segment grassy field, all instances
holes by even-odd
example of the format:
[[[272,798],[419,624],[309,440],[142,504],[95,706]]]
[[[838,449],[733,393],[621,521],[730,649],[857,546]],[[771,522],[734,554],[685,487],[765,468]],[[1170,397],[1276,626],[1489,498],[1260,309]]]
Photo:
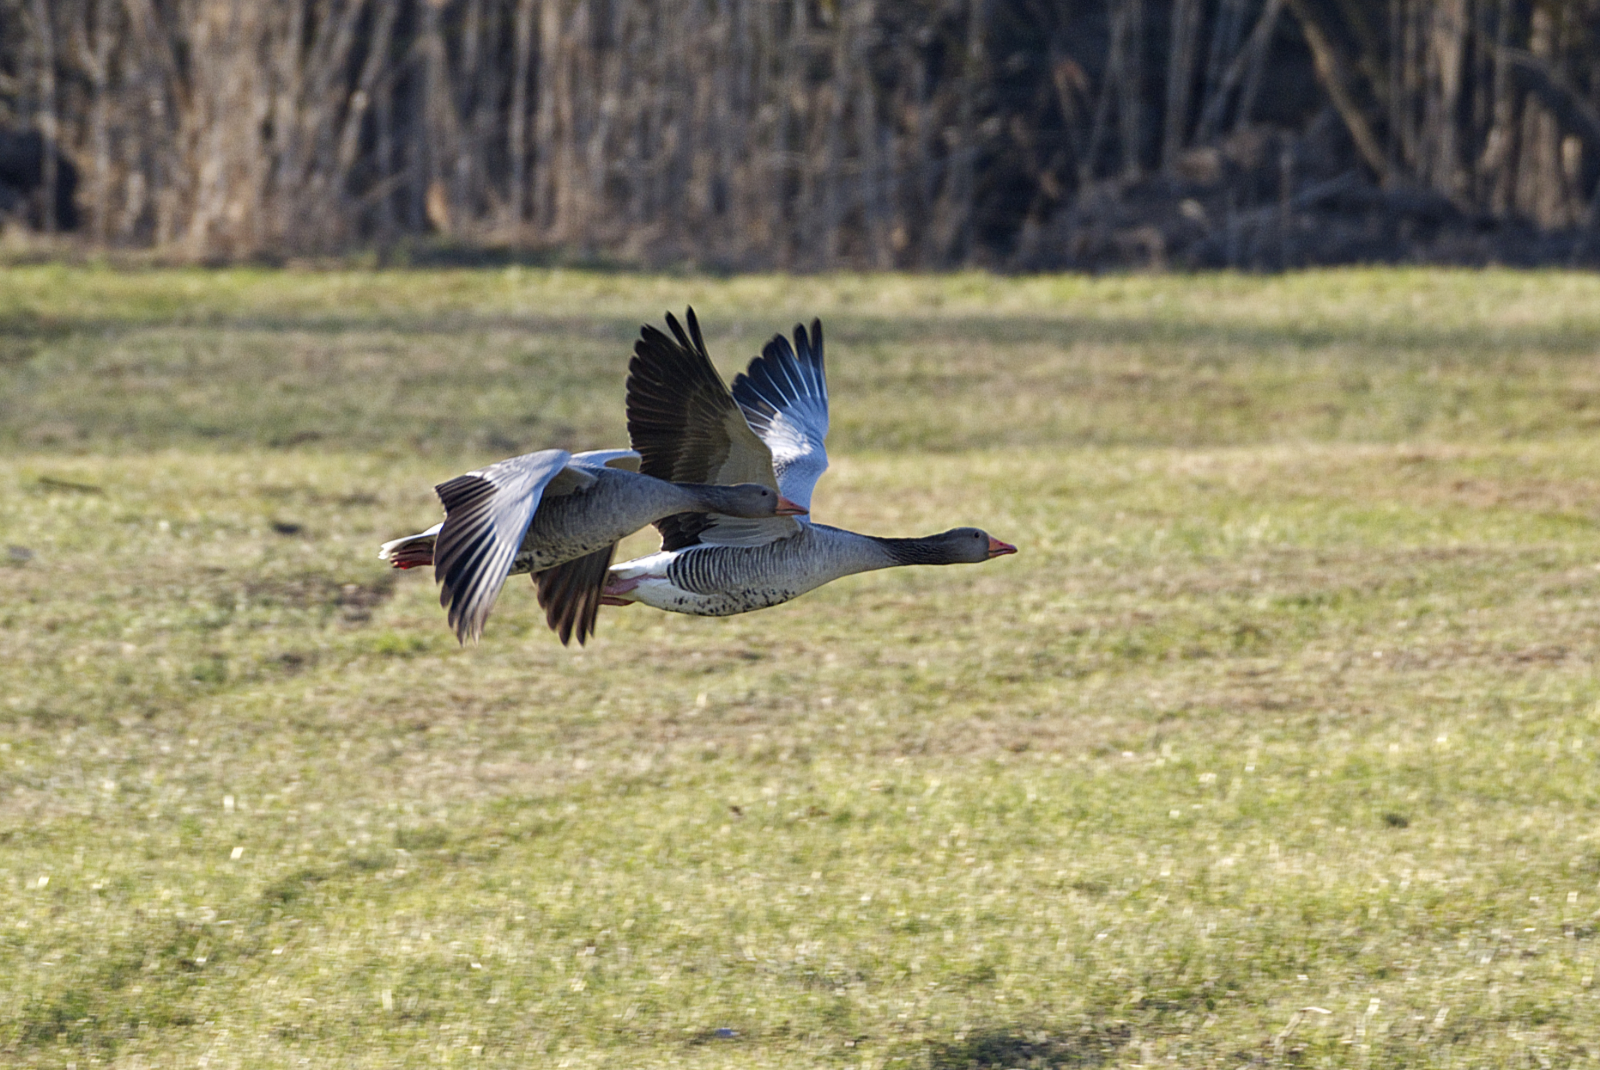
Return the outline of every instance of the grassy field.
[[[1112,1067],[1550,1067],[1600,1062],[1600,776],[1600,532],[1600,277],[1567,274],[1338,272],[1275,278],[993,279],[981,276],[715,279],[524,271],[338,274],[10,268],[0,274],[0,1058],[8,1066]],[[376,544],[436,519],[432,483],[523,448],[622,444],[624,360],[639,323],[694,302],[723,371],[732,374],[770,332],[817,313],[826,321],[834,401],[833,468],[813,502],[818,519],[891,535],[979,523],[1023,552],[982,566],[900,570],[843,580],[784,607],[719,622],[608,608],[588,650],[563,650],[546,631],[526,580],[509,583],[479,648],[456,647],[427,574],[386,571]]]

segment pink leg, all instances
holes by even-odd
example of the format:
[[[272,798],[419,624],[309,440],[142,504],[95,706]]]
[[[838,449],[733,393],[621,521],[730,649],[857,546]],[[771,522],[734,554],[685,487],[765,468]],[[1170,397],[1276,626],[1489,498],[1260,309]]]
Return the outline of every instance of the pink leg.
[[[633,600],[620,597],[632,591],[640,584],[640,577],[625,579],[613,579],[608,581],[603,589],[600,601],[601,605],[623,606],[632,604]]]

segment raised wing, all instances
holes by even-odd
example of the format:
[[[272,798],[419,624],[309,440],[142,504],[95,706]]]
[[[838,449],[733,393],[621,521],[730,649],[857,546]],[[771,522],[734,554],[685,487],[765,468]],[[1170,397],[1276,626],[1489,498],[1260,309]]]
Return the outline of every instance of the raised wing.
[[[793,347],[785,336],[777,335],[763,347],[762,354],[734,379],[732,394],[748,424],[770,449],[781,495],[809,508],[812,491],[828,465],[824,444],[829,422],[821,321],[814,319],[809,334],[802,325],[795,326]]]
[[[627,416],[631,442],[642,458],[641,473],[667,481],[727,484],[751,482],[779,490],[771,450],[751,428],[711,362],[693,309],[687,310],[687,331],[671,313],[666,318],[672,337],[649,325],[643,328],[630,364],[627,385]],[[798,524],[788,516],[765,520],[740,520],[715,514],[682,514],[657,521],[665,549],[672,550],[704,542],[763,543],[798,532]]]
[[[477,641],[546,488],[559,474],[576,472],[580,483],[584,473],[567,466],[571,456],[567,451],[552,449],[504,460],[439,484],[435,489],[447,513],[435,540],[433,565],[450,624],[461,642]]]
[[[778,490],[770,450],[750,428],[709,359],[694,311],[689,309],[687,333],[671,313],[665,319],[675,338],[651,326],[643,327],[628,369],[627,412],[630,440],[642,458],[641,473],[672,482],[721,483],[757,482]]]

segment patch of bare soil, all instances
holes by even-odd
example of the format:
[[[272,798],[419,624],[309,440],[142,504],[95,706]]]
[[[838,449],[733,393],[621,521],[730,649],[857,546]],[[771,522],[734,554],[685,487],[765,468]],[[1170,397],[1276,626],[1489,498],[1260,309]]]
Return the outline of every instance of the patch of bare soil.
[[[248,600],[258,604],[300,609],[334,608],[343,622],[350,624],[361,624],[369,621],[374,610],[392,597],[395,589],[395,574],[384,572],[365,582],[344,582],[325,573],[302,573],[286,576],[257,578],[245,583],[243,593]]]

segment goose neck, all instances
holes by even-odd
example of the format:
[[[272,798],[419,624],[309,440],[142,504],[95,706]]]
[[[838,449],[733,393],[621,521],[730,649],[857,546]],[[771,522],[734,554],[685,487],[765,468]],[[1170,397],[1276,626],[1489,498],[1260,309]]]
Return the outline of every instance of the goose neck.
[[[920,565],[945,563],[947,559],[933,539],[923,537],[911,538],[898,538],[871,536],[865,536],[895,565]]]

